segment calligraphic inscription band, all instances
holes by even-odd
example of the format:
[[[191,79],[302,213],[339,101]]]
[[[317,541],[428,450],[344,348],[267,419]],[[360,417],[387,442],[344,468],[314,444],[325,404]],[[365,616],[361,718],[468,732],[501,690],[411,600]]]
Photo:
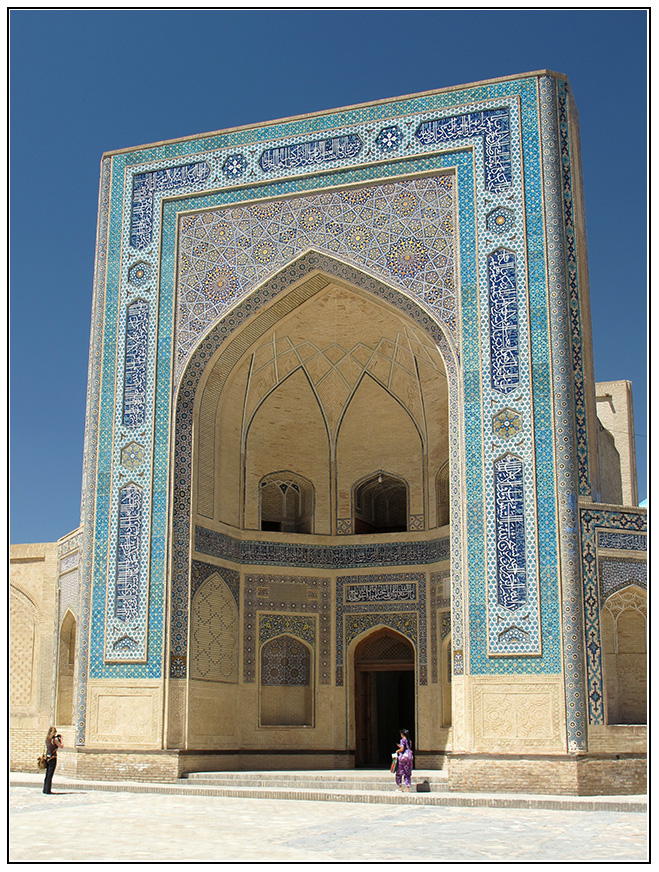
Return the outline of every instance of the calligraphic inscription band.
[[[399,601],[414,601],[417,596],[417,583],[400,583],[398,584],[373,584],[345,585],[345,603]]]
[[[515,612],[527,603],[527,580],[525,546],[523,483],[523,464],[521,459],[512,455],[507,455],[495,462],[496,551],[497,555],[497,578],[498,604]]]
[[[489,293],[490,321],[491,376],[492,388],[505,394],[509,393],[519,386],[519,321],[515,257],[511,251],[499,250],[488,256],[487,269]]]
[[[290,170],[305,166],[309,166],[348,159],[359,154],[363,146],[361,138],[356,134],[336,137],[277,147],[264,151],[259,160],[260,167],[265,172],[281,170]]]
[[[149,306],[145,300],[137,300],[129,306],[127,312],[124,381],[123,425],[132,428],[143,425],[145,414],[148,349]]]
[[[130,233],[130,245],[136,249],[144,249],[151,244],[153,237],[154,209],[154,195],[161,192],[165,193],[204,181],[210,174],[210,166],[205,162],[197,162],[134,175],[133,180]]]
[[[135,659],[144,655],[145,611],[141,587],[142,521],[144,497],[142,489],[132,482],[119,491],[119,510],[117,536],[116,572],[113,597],[108,596],[108,602],[112,604],[112,613],[108,615],[106,634],[106,659],[111,660]]]
[[[487,190],[494,193],[504,191],[512,186],[512,172],[510,126],[510,116],[508,108],[498,108],[422,122],[416,130],[416,138],[425,146],[444,144],[480,136],[483,141],[485,173],[485,182]]]

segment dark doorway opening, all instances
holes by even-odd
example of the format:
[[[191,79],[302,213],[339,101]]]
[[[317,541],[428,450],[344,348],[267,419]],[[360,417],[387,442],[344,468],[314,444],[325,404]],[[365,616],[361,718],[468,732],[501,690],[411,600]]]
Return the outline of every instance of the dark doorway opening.
[[[371,635],[358,646],[355,657],[356,766],[367,767],[387,767],[398,743],[400,727],[408,729],[414,748],[415,720],[415,698],[414,653],[412,645],[402,636],[394,631],[384,630]]]

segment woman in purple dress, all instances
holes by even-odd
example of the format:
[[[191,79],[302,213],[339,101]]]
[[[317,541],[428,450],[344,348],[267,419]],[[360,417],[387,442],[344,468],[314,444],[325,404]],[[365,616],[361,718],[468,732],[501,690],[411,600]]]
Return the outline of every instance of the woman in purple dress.
[[[398,791],[404,790],[401,784],[404,780],[405,788],[405,792],[409,792],[411,784],[411,775],[413,764],[413,754],[409,738],[409,731],[401,728],[400,733],[401,740],[397,748],[397,765],[395,771],[395,777]]]

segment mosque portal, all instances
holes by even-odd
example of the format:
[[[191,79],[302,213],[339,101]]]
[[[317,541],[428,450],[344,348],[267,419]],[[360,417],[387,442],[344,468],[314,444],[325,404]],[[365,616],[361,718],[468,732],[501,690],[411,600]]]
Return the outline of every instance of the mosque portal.
[[[646,725],[647,518],[637,496],[631,385],[625,381],[595,384],[578,121],[574,98],[565,75],[541,71],[106,153],[101,162],[80,527],[53,544],[11,546],[11,767],[32,768],[49,724],[57,721],[65,740],[58,764],[65,775],[173,781],[191,771],[345,769],[387,766],[401,727],[411,730],[417,768],[446,769],[450,789],[578,794],[645,790]]]

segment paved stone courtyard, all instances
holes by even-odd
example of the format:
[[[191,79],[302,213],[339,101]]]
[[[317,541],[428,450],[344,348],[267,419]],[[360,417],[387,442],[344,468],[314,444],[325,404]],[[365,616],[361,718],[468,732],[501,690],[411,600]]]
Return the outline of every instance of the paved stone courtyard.
[[[44,796],[38,788],[10,786],[10,862],[280,862],[555,862],[647,862],[647,814],[605,811],[443,807],[234,798],[211,796],[146,794],[58,788],[55,780],[53,796]]]

